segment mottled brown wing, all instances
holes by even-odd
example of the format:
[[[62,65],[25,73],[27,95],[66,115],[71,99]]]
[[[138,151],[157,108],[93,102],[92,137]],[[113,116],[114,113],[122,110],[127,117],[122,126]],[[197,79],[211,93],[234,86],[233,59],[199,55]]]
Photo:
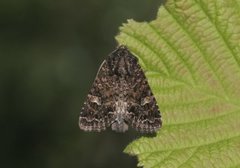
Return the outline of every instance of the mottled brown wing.
[[[150,88],[143,71],[137,61],[137,58],[133,55],[130,52],[125,46],[120,46],[108,56],[101,66],[91,89],[88,95],[80,114],[79,121],[79,125],[82,130],[89,131],[100,131],[111,125],[113,130],[120,132],[124,132],[128,129],[128,125],[130,125],[137,130],[141,132],[156,132],[161,127],[162,123],[160,114],[156,100]]]
[[[108,111],[112,109],[108,108],[105,104],[108,104],[108,99],[111,99],[111,92],[112,88],[108,82],[109,75],[108,74],[109,69],[107,64],[105,60],[100,67],[92,87],[89,92],[80,113],[79,122],[79,128],[85,131],[96,131],[100,132],[101,130],[105,130],[108,125],[109,127],[108,112]],[[111,105],[111,101],[109,101],[109,108]]]
[[[130,78],[128,79],[132,85],[132,92],[129,93],[129,103],[130,101],[129,114],[131,119],[131,123],[132,127],[141,132],[147,132],[145,133],[151,132],[156,132],[162,125],[161,117],[158,105],[150,87],[143,71],[138,63],[132,65],[132,70],[133,72]]]

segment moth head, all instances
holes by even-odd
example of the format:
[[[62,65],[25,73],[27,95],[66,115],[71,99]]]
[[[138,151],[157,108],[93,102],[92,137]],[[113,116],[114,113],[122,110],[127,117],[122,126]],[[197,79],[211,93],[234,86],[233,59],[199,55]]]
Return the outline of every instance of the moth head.
[[[132,75],[133,65],[135,65],[137,62],[137,58],[131,54],[127,47],[123,46],[119,46],[115,51],[111,53],[108,59],[108,64],[112,73],[117,75],[120,76]]]

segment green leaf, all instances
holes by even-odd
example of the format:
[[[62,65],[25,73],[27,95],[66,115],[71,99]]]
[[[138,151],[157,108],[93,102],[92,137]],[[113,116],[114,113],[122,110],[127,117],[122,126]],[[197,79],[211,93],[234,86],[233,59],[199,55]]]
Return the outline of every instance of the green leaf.
[[[163,126],[158,132],[156,137],[152,138],[143,137],[131,143],[125,150],[126,154],[137,155],[139,162],[138,166],[171,168],[178,167],[205,167],[209,168],[214,167],[240,167],[240,0],[168,0],[164,5],[160,7],[156,20],[149,22],[140,23],[130,20],[121,27],[121,32],[117,37],[118,43],[127,45],[134,54],[139,58],[142,68],[146,71],[146,75],[158,102],[162,116]]]

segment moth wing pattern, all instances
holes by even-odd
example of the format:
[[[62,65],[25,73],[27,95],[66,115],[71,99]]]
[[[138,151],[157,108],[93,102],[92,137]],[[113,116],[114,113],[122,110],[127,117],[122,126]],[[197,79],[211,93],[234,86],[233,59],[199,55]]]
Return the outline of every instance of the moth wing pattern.
[[[106,116],[106,110],[103,105],[105,95],[108,93],[104,91],[108,88],[103,84],[106,83],[107,67],[106,61],[104,61],[100,67],[98,71],[97,75],[89,92],[80,113],[79,122],[79,128],[85,131],[95,131],[99,132],[106,129],[107,125],[108,127]]]
[[[146,77],[142,69],[138,63],[133,65],[133,69],[135,77],[131,78],[134,87],[130,95],[132,101],[132,105],[130,109],[129,110],[131,117],[132,117],[131,122],[132,127],[136,129],[138,131],[146,133],[151,132],[156,132],[162,125],[162,123],[159,108],[157,104],[157,102],[153,94]]]
[[[80,113],[79,122],[80,129],[87,131],[96,131],[100,132],[110,126],[117,132],[124,132],[127,130],[130,125],[138,131],[148,133],[156,132],[161,127],[162,123],[159,109],[155,98],[153,94],[143,71],[140,66],[136,57],[124,46],[120,46],[106,58],[100,67],[96,77],[84,103],[84,105]]]

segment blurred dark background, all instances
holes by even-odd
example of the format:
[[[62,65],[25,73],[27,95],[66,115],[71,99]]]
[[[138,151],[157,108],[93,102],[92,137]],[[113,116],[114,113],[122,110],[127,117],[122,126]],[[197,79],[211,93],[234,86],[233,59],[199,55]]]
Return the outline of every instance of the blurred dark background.
[[[136,158],[128,156],[121,151],[132,141],[141,136],[134,131],[130,131],[124,134],[115,133],[109,130],[101,133],[86,133],[78,129],[78,116],[85,97],[92,84],[99,66],[105,57],[115,48],[117,44],[114,38],[119,31],[119,27],[129,19],[140,21],[148,21],[154,19],[161,2],[160,0],[130,0],[126,1],[116,0],[63,0],[59,1],[49,0],[0,0],[0,129],[1,133],[0,142],[0,167],[9,168],[56,168],[77,167],[86,168],[97,167],[101,168],[114,167],[136,167],[137,162]]]

